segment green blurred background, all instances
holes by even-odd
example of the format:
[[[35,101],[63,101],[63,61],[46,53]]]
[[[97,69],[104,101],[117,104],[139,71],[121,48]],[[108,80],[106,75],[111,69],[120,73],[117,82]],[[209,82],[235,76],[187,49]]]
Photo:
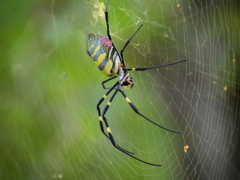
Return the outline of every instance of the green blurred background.
[[[152,167],[133,160],[115,149],[100,131],[97,115],[96,104],[105,92],[100,83],[107,78],[96,67],[86,52],[86,29],[93,33],[106,35],[104,13],[106,1],[82,0],[60,1],[31,1],[27,0],[13,1],[1,1],[0,21],[1,27],[0,96],[1,100],[0,141],[1,148],[0,163],[0,179],[6,180],[59,179],[165,179],[229,179],[239,177],[239,161],[235,160],[239,157],[239,125],[238,121],[239,95],[239,2],[211,1],[159,1],[153,0],[119,1],[111,0],[109,10],[110,26],[115,44],[121,48],[140,24],[145,24],[125,51],[125,60],[129,67],[151,66],[169,63],[188,58],[186,63],[159,70],[132,73],[136,83],[134,89],[125,92],[142,113],[165,127],[183,132],[183,136],[167,132],[146,122],[132,111],[121,95],[117,95],[107,115],[117,142],[123,147],[136,153],[137,157],[149,162],[164,165],[160,167]],[[182,147],[188,143],[192,153],[185,154]],[[220,157],[210,157],[220,151]],[[226,164],[222,166],[215,160],[220,158],[222,164]],[[227,84],[228,92],[221,90]]]

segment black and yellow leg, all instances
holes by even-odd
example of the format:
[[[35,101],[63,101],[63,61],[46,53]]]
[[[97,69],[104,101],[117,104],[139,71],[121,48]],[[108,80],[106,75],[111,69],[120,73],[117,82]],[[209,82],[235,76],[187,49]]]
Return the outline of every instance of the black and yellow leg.
[[[105,100],[108,95],[118,84],[118,82],[116,82],[114,86],[104,95],[103,96],[99,101],[97,105],[98,115],[99,120],[100,124],[101,131],[102,131],[105,136],[109,138],[107,134],[105,133],[103,123],[101,112],[100,106],[104,100]]]
[[[121,92],[125,99],[134,111],[141,116],[153,124],[161,128],[174,133],[183,133],[181,132],[180,132],[168,129],[154,122],[139,112],[139,111],[130,100],[122,90],[118,90]]]
[[[113,146],[127,155],[137,160],[146,164],[152,165],[155,166],[161,166],[161,165],[149,163],[140,159],[136,158],[135,156],[131,155],[132,153],[128,151],[127,151],[119,146],[117,144],[114,139],[113,135],[108,124],[108,122],[106,116],[105,116],[112,102],[112,101],[117,93],[117,92],[122,90],[120,90],[121,84],[119,84],[118,89],[115,90],[115,91],[108,102],[103,111],[102,117],[106,127],[107,133],[108,131],[109,138],[111,141]]]
[[[100,106],[101,104],[111,92],[118,84],[118,82],[116,82],[114,86],[104,95],[103,96],[99,101],[97,105],[98,114],[98,118],[100,123],[100,127],[102,132],[106,137],[110,139],[113,144],[113,138],[109,127],[107,121],[105,121],[105,123],[107,130],[108,136],[105,132],[103,122],[103,118],[102,118]],[[108,102],[103,112],[103,116],[105,114],[107,110],[111,103],[112,102]],[[120,150],[130,154],[135,154],[122,148],[115,143],[119,148]],[[115,95],[117,91],[118,90],[115,90]],[[115,97],[111,98],[112,99]]]
[[[105,116],[111,104],[111,103],[118,91],[118,89],[116,89],[108,102],[103,111],[103,114],[102,115],[104,123],[105,123],[106,129],[108,133],[110,139],[112,143],[115,147],[118,146],[115,142],[115,141],[110,130],[110,128],[108,124],[107,118]]]
[[[162,65],[150,67],[146,67],[132,68],[124,68],[126,67],[122,68],[125,70],[132,71],[142,71],[152,69],[164,67],[168,66],[173,65],[187,61],[188,60],[180,60],[182,61],[178,61],[173,63]]]

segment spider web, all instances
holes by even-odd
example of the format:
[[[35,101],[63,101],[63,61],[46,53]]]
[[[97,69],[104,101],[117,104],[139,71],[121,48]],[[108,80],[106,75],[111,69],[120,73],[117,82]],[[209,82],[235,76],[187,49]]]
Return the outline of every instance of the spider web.
[[[1,179],[130,179],[172,179],[240,179],[239,125],[240,113],[239,108],[240,72],[239,3],[234,1],[201,1],[189,0],[173,1],[169,0],[119,1],[111,0],[109,7],[109,19],[112,38],[119,51],[128,39],[143,22],[144,25],[125,50],[124,55],[127,67],[146,67],[166,64],[185,59],[189,61],[172,66],[140,72],[129,72],[135,81],[134,89],[124,91],[140,112],[155,122],[170,129],[183,132],[183,134],[175,134],[164,130],[153,125],[134,113],[121,94],[117,94],[110,107],[107,116],[111,130],[117,143],[122,147],[134,153],[136,157],[151,163],[159,164],[163,167],[154,167],[139,162],[129,157],[112,147],[111,142],[101,133],[97,116],[96,104],[105,92],[100,83],[107,78],[100,72],[86,52],[86,29],[92,33],[106,35],[104,13],[106,2],[98,1],[78,1],[74,0],[66,2],[53,0],[46,2],[24,2],[12,4],[7,2],[0,7],[5,7],[2,17],[8,17],[8,21],[2,18],[2,45],[1,80],[1,110],[2,117],[0,126],[2,151],[0,157]],[[110,86],[115,82],[109,82],[106,86]],[[100,108],[103,109],[107,99]],[[189,147],[184,153],[185,145]]]

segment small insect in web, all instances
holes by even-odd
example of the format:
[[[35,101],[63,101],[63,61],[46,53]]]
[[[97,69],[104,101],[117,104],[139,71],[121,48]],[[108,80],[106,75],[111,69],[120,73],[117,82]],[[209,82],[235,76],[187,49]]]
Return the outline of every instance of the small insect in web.
[[[108,10],[109,0],[108,1],[105,11],[105,16],[107,31],[107,36],[100,35],[96,34],[87,34],[87,51],[88,55],[92,58],[99,69],[101,71],[110,78],[102,82],[103,89],[108,89],[105,95],[101,98],[97,104],[98,117],[100,122],[100,127],[102,132],[111,142],[114,147],[129,156],[139,161],[151,165],[156,166],[160,166],[162,165],[149,163],[138,158],[133,155],[134,153],[124,149],[117,144],[111,131],[106,115],[111,104],[114,98],[118,92],[120,92],[132,109],[134,111],[143,118],[155,125],[161,128],[174,133],[182,133],[180,132],[171,130],[164,127],[156,123],[148,118],[142,114],[140,112],[130,100],[125,93],[122,88],[122,87],[127,90],[132,88],[134,85],[134,80],[130,76],[128,71],[142,71],[169,66],[179,63],[185,62],[186,60],[179,61],[169,64],[162,65],[150,67],[126,68],[125,62],[123,54],[125,49],[135,35],[143,25],[142,23],[140,26],[134,33],[127,41],[124,46],[119,53],[113,42],[111,37],[108,16]],[[113,93],[102,112],[100,106],[106,98],[113,90]],[[118,80],[113,86],[109,88],[105,86],[105,83],[114,79],[117,78]],[[107,132],[104,131],[104,124]]]

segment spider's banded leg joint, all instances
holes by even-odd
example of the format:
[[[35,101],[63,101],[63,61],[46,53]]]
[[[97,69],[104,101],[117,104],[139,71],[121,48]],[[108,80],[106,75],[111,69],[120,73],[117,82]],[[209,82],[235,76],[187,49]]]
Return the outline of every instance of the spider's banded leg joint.
[[[109,127],[107,127],[107,130],[111,141],[113,146],[117,148],[119,148],[128,154],[128,155],[129,151],[126,151],[125,149],[123,149],[117,145],[117,143],[115,141]],[[131,153],[131,152],[130,153]]]
[[[109,127],[106,128],[108,133],[111,133],[111,131]]]
[[[136,113],[139,113],[139,111],[133,104],[128,97],[125,97],[126,100],[132,108]]]
[[[104,101],[105,98],[103,96],[99,101],[97,105],[97,108],[99,116],[101,116],[100,104]]]
[[[103,111],[103,116],[104,118],[107,111],[111,104],[110,100],[105,107]]]
[[[104,95],[99,101],[97,105],[97,107],[102,103],[107,96],[108,95]]]
[[[139,112],[139,111],[130,100],[122,90],[120,90],[120,91],[128,103],[135,112],[150,122],[155,125],[161,128],[174,133],[181,133],[183,132],[174,131],[166,128],[154,122]]]
[[[127,97],[125,98],[128,103],[131,103],[130,99]]]
[[[99,121],[102,121],[102,116],[98,116]]]

